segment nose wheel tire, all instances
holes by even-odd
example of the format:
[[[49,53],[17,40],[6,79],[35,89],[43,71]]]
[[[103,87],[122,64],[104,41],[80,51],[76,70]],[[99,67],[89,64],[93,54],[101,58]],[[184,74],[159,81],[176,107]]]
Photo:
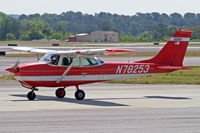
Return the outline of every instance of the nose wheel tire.
[[[27,98],[30,100],[34,100],[36,96],[37,95],[33,92],[35,91],[32,91],[27,94]]]
[[[66,94],[65,90],[62,88],[58,88],[55,93],[57,98],[64,98]]]
[[[85,92],[82,90],[77,90],[75,93],[75,98],[78,100],[83,100],[85,97]]]

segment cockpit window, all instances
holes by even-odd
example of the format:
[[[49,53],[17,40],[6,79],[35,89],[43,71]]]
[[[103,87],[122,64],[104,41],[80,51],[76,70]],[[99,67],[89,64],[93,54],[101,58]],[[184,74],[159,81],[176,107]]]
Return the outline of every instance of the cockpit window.
[[[52,56],[51,55],[50,62],[49,60],[50,64],[54,65],[58,65],[58,64],[60,57],[60,56],[56,54]]]
[[[106,63],[102,60],[98,58],[96,59],[102,64]]]
[[[68,66],[72,63],[73,59],[71,58],[63,57],[62,65],[64,66]]]
[[[46,55],[42,57],[40,61],[45,62],[49,63],[47,64],[58,65],[60,57],[61,56],[54,53],[47,53]]]
[[[63,56],[62,65],[63,66],[68,66],[73,62],[74,58],[64,57]],[[80,59],[79,59],[72,65],[75,67],[81,66],[80,65]]]
[[[53,52],[49,53],[48,53],[43,56],[40,60],[40,62],[48,62],[48,58],[49,58],[55,54],[56,53],[51,53]]]
[[[62,56],[61,54],[61,56],[55,53],[55,52],[51,52],[46,54],[40,59],[40,62],[46,62],[51,65],[69,66],[70,66],[71,62],[72,63],[75,58],[73,57]],[[96,57],[90,58],[91,57],[87,58],[83,58],[82,56],[82,58],[80,57],[75,63],[74,61],[73,67],[82,67],[80,66],[84,67],[93,66],[104,64],[104,63],[105,62],[100,59]]]

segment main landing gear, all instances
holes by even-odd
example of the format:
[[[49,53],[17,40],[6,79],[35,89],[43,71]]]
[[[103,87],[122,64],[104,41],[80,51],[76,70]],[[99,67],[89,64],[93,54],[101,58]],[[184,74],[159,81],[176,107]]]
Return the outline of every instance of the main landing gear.
[[[66,94],[65,88],[58,88],[55,93],[58,99],[59,98],[64,98]]]
[[[85,94],[83,90],[77,90],[75,93],[75,98],[78,100],[83,100],[85,98]]]
[[[75,93],[75,98],[78,100],[83,100],[85,97],[85,93],[82,89],[81,91],[77,85],[76,87],[77,91]],[[55,93],[57,98],[64,98],[66,94],[65,88],[58,88]]]

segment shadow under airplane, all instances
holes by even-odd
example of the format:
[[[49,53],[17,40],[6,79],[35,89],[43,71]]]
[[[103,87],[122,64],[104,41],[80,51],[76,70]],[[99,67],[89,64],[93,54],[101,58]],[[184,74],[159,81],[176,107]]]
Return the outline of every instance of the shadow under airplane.
[[[84,105],[88,105],[101,106],[128,106],[130,105],[121,104],[112,102],[104,101],[99,101],[104,99],[86,99],[82,101],[79,101],[73,98],[69,98],[59,99],[56,97],[51,96],[47,96],[37,95],[36,99],[40,101],[56,101],[63,102],[72,103]],[[25,98],[28,96],[21,94],[17,95],[15,94],[10,96],[21,97]],[[27,100],[11,100],[14,101],[29,101]]]
[[[73,103],[82,105],[86,105],[101,106],[128,106],[130,105],[115,103],[116,102],[102,101],[103,100],[112,100],[129,99],[144,99],[148,98],[153,99],[164,99],[181,100],[188,100],[191,98],[183,97],[178,97],[162,96],[148,96],[140,97],[136,98],[138,97],[130,98],[102,98],[86,99],[82,101],[77,100],[73,98],[68,98],[58,99],[58,98],[53,96],[49,96],[37,95],[37,97],[36,97],[38,101],[56,101],[60,102]],[[27,96],[23,94],[12,94],[11,96],[26,98]],[[15,102],[20,101],[29,101],[27,100],[11,100]]]
[[[179,100],[189,100],[191,98],[183,97],[177,97],[163,96],[145,96],[146,98],[150,98],[154,99],[152,98],[159,99],[166,99]]]

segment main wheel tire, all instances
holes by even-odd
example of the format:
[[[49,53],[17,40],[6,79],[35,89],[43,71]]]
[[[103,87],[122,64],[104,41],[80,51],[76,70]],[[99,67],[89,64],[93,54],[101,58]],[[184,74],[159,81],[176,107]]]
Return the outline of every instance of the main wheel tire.
[[[27,95],[27,97],[30,101],[35,99],[36,95],[34,92],[35,91],[30,91]]]
[[[62,88],[58,88],[55,93],[58,99],[59,98],[64,98],[66,94],[65,90]]]
[[[85,92],[82,90],[77,90],[75,93],[75,98],[78,100],[83,100],[85,97]]]

